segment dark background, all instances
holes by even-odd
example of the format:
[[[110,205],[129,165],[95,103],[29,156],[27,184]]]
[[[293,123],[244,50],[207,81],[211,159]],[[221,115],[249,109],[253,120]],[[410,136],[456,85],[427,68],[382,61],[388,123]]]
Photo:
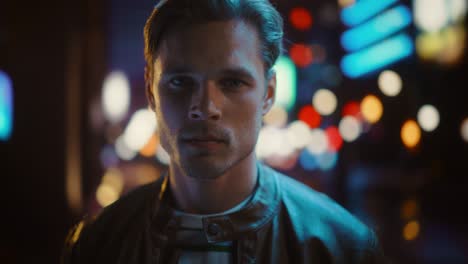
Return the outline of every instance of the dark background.
[[[86,213],[94,210],[94,192],[104,170],[98,162],[99,152],[105,141],[103,134],[92,125],[91,109],[100,94],[103,80],[107,73],[117,68],[128,73],[132,86],[132,110],[144,106],[143,80],[142,27],[154,3],[150,1],[109,0],[81,1],[24,1],[2,0],[0,4],[0,69],[8,73],[12,79],[14,95],[14,128],[12,138],[7,142],[0,142],[0,180],[1,184],[0,263],[58,263],[67,230]],[[467,263],[468,237],[466,210],[468,174],[468,144],[461,139],[459,130],[462,120],[468,116],[467,61],[466,54],[457,66],[446,67],[421,62],[414,56],[395,67],[407,81],[402,99],[396,102],[389,99],[382,99],[388,111],[369,137],[343,147],[337,167],[328,173],[306,172],[297,166],[286,173],[325,192],[361,218],[376,227],[386,253],[396,263]],[[414,151],[407,151],[393,134],[399,134],[400,124],[424,103],[436,104],[441,114],[441,124],[435,133],[423,135],[424,144]],[[83,210],[72,211],[67,204],[65,182],[69,117],[73,119],[73,126],[79,133],[82,180]],[[329,24],[316,23],[311,33],[297,32],[286,23],[286,37],[290,42],[301,41],[319,42],[328,47],[329,63],[338,63],[344,52],[341,48],[338,39],[345,26],[337,22]],[[407,199],[416,199],[419,205],[418,219],[421,225],[421,233],[415,241],[404,241],[400,234],[405,222],[400,219],[401,203]],[[374,88],[376,76],[358,80],[345,80],[336,93],[347,99],[358,98]],[[339,12],[335,1],[299,1],[276,1],[276,6],[285,15],[295,4],[309,8],[318,19],[326,7]],[[77,95],[74,107],[78,114],[70,116],[69,95],[72,91]],[[304,90],[301,95],[311,93]],[[402,1],[410,6],[410,1]]]

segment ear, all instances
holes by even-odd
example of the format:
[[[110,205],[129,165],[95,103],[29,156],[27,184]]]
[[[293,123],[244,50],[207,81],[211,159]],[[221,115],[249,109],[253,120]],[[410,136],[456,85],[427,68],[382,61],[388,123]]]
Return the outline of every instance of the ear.
[[[276,72],[272,70],[269,77],[266,89],[267,89],[263,100],[262,115],[264,115],[268,113],[272,107],[274,103],[275,99],[277,80],[276,82]]]
[[[153,84],[153,80],[151,71],[147,65],[145,68],[144,74],[145,82],[145,87],[147,99],[150,107],[154,112],[155,110],[155,100],[153,90],[152,88]]]

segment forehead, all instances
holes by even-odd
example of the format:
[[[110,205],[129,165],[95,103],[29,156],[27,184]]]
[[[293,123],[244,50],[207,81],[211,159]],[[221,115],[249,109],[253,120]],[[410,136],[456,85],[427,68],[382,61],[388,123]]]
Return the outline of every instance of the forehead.
[[[257,30],[251,25],[240,20],[230,20],[226,21],[215,21],[191,25],[179,26],[172,28],[162,40],[157,57],[154,65],[162,70],[177,68],[187,68],[208,73],[224,68],[234,67],[237,68],[242,67],[249,71],[254,75],[260,75],[263,71],[263,62],[261,57],[260,44]]]

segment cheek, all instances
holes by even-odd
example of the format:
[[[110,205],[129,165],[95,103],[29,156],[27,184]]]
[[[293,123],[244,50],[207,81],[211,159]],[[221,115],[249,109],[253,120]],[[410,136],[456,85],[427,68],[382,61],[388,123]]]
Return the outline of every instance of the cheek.
[[[180,118],[177,111],[168,105],[166,104],[158,104],[156,108],[156,115],[159,133],[160,133],[161,142],[164,148],[169,151],[167,144],[171,145],[175,144],[176,140],[177,133],[179,129],[180,125]]]
[[[234,109],[233,114],[236,121],[236,131],[238,139],[246,143],[252,140],[252,138],[255,138],[255,134],[259,132],[258,131],[261,125],[262,115],[262,108],[257,100],[248,100],[241,104],[237,105]],[[242,108],[238,106],[242,104]]]

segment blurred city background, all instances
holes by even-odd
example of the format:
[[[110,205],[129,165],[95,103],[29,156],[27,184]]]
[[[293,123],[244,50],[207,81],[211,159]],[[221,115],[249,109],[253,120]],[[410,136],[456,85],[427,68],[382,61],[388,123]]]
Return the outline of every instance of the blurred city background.
[[[277,102],[271,112],[265,117],[256,152],[263,162],[330,196],[376,230],[386,254],[395,263],[468,263],[467,188],[468,184],[468,75],[466,48],[467,0],[272,0],[284,17],[285,27],[284,53],[275,66],[278,76]],[[157,179],[168,163],[168,156],[159,145],[154,115],[148,109],[144,90],[143,25],[157,1],[141,0],[22,1],[2,0],[0,4],[0,182],[1,186],[0,263],[58,263],[67,230],[85,215],[94,215],[131,189]]]

